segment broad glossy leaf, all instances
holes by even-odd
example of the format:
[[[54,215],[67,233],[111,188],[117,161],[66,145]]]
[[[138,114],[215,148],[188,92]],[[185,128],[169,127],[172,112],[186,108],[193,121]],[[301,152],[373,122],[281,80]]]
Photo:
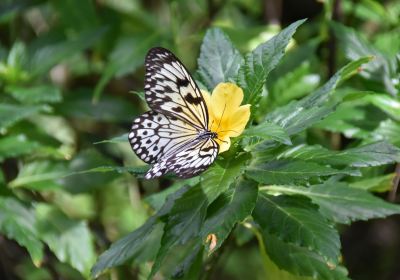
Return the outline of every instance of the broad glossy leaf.
[[[334,229],[332,224],[327,221],[318,211],[318,207],[312,204],[309,200],[302,197],[278,196],[273,196],[269,195],[265,192],[260,192],[258,198],[256,207],[253,213],[254,220],[261,226],[263,230],[277,237],[286,243],[290,243],[297,246],[306,248],[321,255],[327,261],[333,264],[337,264],[339,260],[340,250],[340,242],[338,232]]]
[[[370,121],[370,115],[367,110],[363,107],[358,106],[352,102],[344,102],[337,107],[336,111],[331,114],[327,116],[322,120],[313,125],[313,127],[333,132],[343,133],[345,137],[350,138],[360,138],[369,137],[369,132],[363,127],[361,127],[360,123],[367,119]],[[374,140],[377,141],[378,139]]]
[[[290,138],[286,131],[280,126],[276,124],[265,121],[255,126],[251,126],[250,128],[246,129],[242,135],[245,137],[257,137],[263,139],[261,140],[270,139],[282,143],[286,145],[291,145],[292,143]]]
[[[206,220],[201,229],[202,242],[205,242],[208,236],[212,234],[216,236],[216,244],[211,249],[210,246],[208,252],[214,252],[220,247],[229,235],[235,224],[243,221],[246,217],[251,215],[256,202],[258,193],[257,184],[253,181],[241,179],[235,184],[236,185],[225,192],[209,207],[208,212],[212,213]]]
[[[125,143],[123,142],[127,143],[128,141],[128,133],[124,133],[124,134],[117,136],[107,140],[103,140],[95,143],[93,144],[111,143]]]
[[[109,268],[123,264],[129,260],[138,256],[145,246],[158,246],[159,243],[156,243],[150,238],[153,233],[154,235],[155,228],[157,227],[158,219],[162,218],[169,213],[175,204],[175,200],[180,198],[188,191],[188,187],[183,187],[167,197],[166,202],[156,214],[148,219],[145,224],[126,236],[111,245],[109,249],[101,254],[96,263],[93,267],[91,273],[92,277],[96,277]],[[150,245],[146,242],[149,240],[153,241]]]
[[[124,173],[129,173],[133,175],[137,175],[142,176],[148,171],[149,167],[147,166],[132,167],[116,166],[99,166],[94,168],[86,170],[80,171],[75,172],[69,175],[83,174],[90,173],[105,173],[109,172]]]
[[[0,232],[9,238],[14,240],[19,244],[27,249],[35,266],[40,266],[43,258],[43,251],[44,247],[38,236],[38,233],[35,226],[35,215],[33,209],[27,207],[17,200],[10,197],[0,197]]]
[[[103,98],[94,104],[91,98],[92,90],[86,89],[78,89],[68,93],[67,94],[64,101],[60,104],[55,105],[56,112],[64,116],[85,120],[112,122],[131,122],[134,115],[139,115],[137,107],[128,101],[118,97],[106,95]]]
[[[27,155],[38,149],[41,145],[35,141],[31,141],[23,134],[16,135],[4,136],[0,139],[0,162],[7,158],[20,156]]]
[[[47,103],[54,103],[62,101],[62,97],[60,89],[54,86],[46,85],[41,85],[37,86],[30,87],[12,86],[6,87],[6,91],[12,95],[16,99],[22,103],[30,104]]]
[[[383,139],[392,143],[395,145],[400,146],[400,122],[396,122],[389,119],[385,121],[382,121],[376,129],[370,133],[370,138],[366,138],[365,141],[383,140]]]
[[[347,277],[347,271],[323,259],[323,257],[312,251],[306,248],[295,245],[296,244],[286,243],[282,241],[274,235],[264,231],[262,233],[266,251],[269,256],[275,263],[278,267],[298,276],[311,276],[315,279],[326,280],[350,280]]]
[[[101,27],[97,28],[83,31],[74,38],[69,40],[59,41],[52,44],[47,40],[43,40],[43,38],[39,38],[39,41],[34,44],[30,47],[30,54],[31,58],[30,65],[30,69],[32,74],[37,76],[45,74],[49,70],[55,65],[60,62],[64,59],[74,54],[78,53],[91,46],[104,35],[107,28]],[[41,39],[44,42],[40,42]]]
[[[179,198],[176,199],[174,205],[169,212],[166,218],[166,223],[164,229],[164,234],[161,240],[161,245],[148,279],[151,279],[160,268],[166,256],[174,251],[175,246],[183,245],[194,239],[198,239],[198,235],[200,231],[205,218],[208,204],[207,197],[200,186],[201,185],[197,185],[192,187]]]
[[[21,187],[38,190],[55,189],[62,187],[60,179],[68,173],[67,166],[65,162],[61,162],[42,160],[44,161],[33,161],[29,163],[25,163],[20,170],[17,177],[12,181],[8,184],[12,187]]]
[[[236,76],[243,59],[242,56],[236,48],[232,44],[229,38],[218,28],[213,28],[208,30],[204,38],[201,46],[200,55],[198,59],[199,73],[201,80],[207,87],[211,91],[218,83],[227,82],[234,79]]]
[[[354,60],[364,56],[373,56],[374,58],[371,62],[362,68],[361,74],[368,79],[381,81],[387,91],[393,95],[397,94],[398,91],[395,86],[394,82],[396,78],[396,67],[394,58],[392,59],[387,58],[384,54],[379,51],[371,44],[364,39],[353,29],[332,21],[331,26],[336,36],[344,47],[345,56],[349,59]]]
[[[400,121],[400,101],[387,95],[381,94],[370,94],[365,97],[366,101],[367,100],[385,112],[394,119],[398,121]]]
[[[123,167],[113,166],[114,162],[104,156],[96,151],[97,150],[83,150],[78,154],[69,162],[68,173],[62,178],[61,182],[65,190],[71,193],[77,193],[90,192],[96,189],[105,187],[118,177],[116,173],[118,172],[122,173],[128,171]]]
[[[162,206],[165,202],[168,196],[169,195],[175,192],[179,189],[184,187],[185,186],[192,187],[199,183],[200,182],[200,178],[201,177],[198,176],[191,178],[174,182],[173,184],[164,190],[161,191],[144,198],[144,201],[149,204],[152,208],[158,211]]]
[[[0,103],[0,129],[2,128],[6,128],[14,124],[23,119],[25,119],[31,116],[43,111],[48,110],[48,107],[36,105],[19,105],[2,103],[1,105]]]
[[[390,191],[393,187],[393,180],[396,175],[396,173],[385,174],[387,175],[377,176],[373,176],[373,177],[360,180],[358,180],[349,184],[350,187],[357,188],[373,192],[385,192]]]
[[[104,88],[111,79],[115,76],[121,76],[126,74],[135,70],[144,63],[145,56],[147,51],[156,44],[159,39],[159,34],[153,30],[151,33],[141,34],[136,34],[136,36],[122,37],[118,40],[115,48],[110,55],[108,64],[104,70],[101,77],[94,90],[93,96],[93,100],[98,103]]]
[[[238,177],[242,175],[249,159],[249,154],[242,154],[240,155],[232,155],[223,160],[220,160],[201,175],[201,185],[209,203],[211,203],[223,192],[228,189],[231,184],[235,182]]]
[[[36,206],[36,214],[37,224],[36,224],[40,238],[48,245],[50,249],[57,257],[62,262],[66,262],[86,276],[89,275],[90,269],[94,262],[96,254],[94,248],[93,238],[86,222],[82,221],[73,220],[69,218],[59,210],[52,206],[43,203]]]
[[[244,104],[251,104],[255,106],[259,100],[269,72],[275,68],[284,54],[286,47],[296,30],[305,20],[299,20],[287,27],[271,39],[260,45],[250,53],[246,55],[244,61],[239,70],[237,80],[239,85],[244,91]]]
[[[285,106],[277,109],[267,116],[266,120],[277,124],[286,129],[289,135],[295,134],[309,127],[318,121],[319,121],[334,111],[335,107],[339,104],[340,100],[331,100],[332,94],[338,85],[345,80],[356,73],[358,68],[363,64],[369,61],[372,58],[366,57],[349,63],[341,69],[321,87],[316,91],[297,102],[292,102]]]
[[[99,21],[96,14],[96,10],[95,3],[89,0],[72,0],[68,1],[51,1],[65,29],[72,29],[75,31],[80,32],[83,30],[93,29],[98,25]],[[79,9],[76,8],[79,7]]]
[[[314,185],[308,188],[297,186],[268,186],[262,187],[262,189],[270,192],[287,194],[290,195],[303,195],[309,197],[312,201],[320,206],[320,211],[323,215],[337,223],[349,224],[353,221],[360,220],[366,220],[374,218],[381,218],[395,214],[400,214],[400,206],[398,205],[389,203],[375,196],[364,190],[351,187],[344,183],[334,182],[328,182],[322,185]]]
[[[259,245],[260,249],[261,247],[260,253],[262,258],[263,264],[265,271],[267,271],[267,275],[272,279],[287,280],[312,280],[315,278],[304,276],[300,276],[290,273],[287,271],[281,268],[275,263],[272,261],[270,257],[265,250],[265,245],[264,243],[262,234],[257,231],[259,230],[254,230],[252,231],[256,234]]]
[[[312,178],[341,174],[353,176],[360,176],[361,174],[358,170],[350,169],[336,169],[328,166],[322,165],[312,162],[307,162],[299,160],[274,160],[267,162],[256,162],[251,164],[246,171],[246,175],[255,180],[261,183],[268,184],[294,184],[305,183]]]
[[[304,96],[316,89],[320,81],[320,76],[317,74],[311,74],[311,67],[310,63],[303,63],[298,67],[294,69],[285,75],[274,81],[271,90],[271,98],[273,103],[277,105],[281,105],[286,104],[290,101]]]
[[[316,162],[321,164],[338,165],[356,167],[360,167],[377,166],[395,162],[400,162],[400,149],[386,142],[378,142],[371,144],[340,151],[329,150],[321,146],[315,145],[314,146],[300,145],[289,149],[277,156],[278,159],[295,159]]]

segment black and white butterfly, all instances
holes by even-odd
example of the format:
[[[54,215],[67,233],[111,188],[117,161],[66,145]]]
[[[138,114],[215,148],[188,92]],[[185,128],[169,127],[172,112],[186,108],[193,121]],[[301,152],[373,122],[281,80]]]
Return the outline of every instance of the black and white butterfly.
[[[215,159],[218,153],[219,146],[216,141],[217,133],[210,131],[208,110],[205,101],[199,88],[183,64],[167,49],[157,47],[149,50],[145,62],[146,71],[145,80],[145,98],[150,110],[134,120],[129,135],[129,140],[133,150],[144,162],[154,165],[146,174],[144,178],[149,179],[161,176],[168,172],[172,172],[182,178],[189,178],[197,175],[209,167]]]

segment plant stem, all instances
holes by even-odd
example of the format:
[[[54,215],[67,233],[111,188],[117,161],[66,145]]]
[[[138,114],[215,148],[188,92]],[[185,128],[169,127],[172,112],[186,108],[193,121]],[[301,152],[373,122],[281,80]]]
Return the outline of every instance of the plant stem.
[[[397,163],[395,171],[395,175],[393,179],[392,186],[392,188],[390,192],[389,191],[388,199],[389,201],[394,202],[396,197],[398,186],[399,188],[400,180],[400,163]]]

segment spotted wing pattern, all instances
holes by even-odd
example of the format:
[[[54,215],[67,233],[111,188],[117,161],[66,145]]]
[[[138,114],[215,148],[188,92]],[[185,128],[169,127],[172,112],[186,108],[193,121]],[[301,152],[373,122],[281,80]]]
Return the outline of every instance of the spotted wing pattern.
[[[201,140],[197,139],[191,142],[187,142],[187,146],[175,150],[176,153],[172,154],[170,157],[164,158],[155,164],[153,166],[147,173],[144,178],[148,179],[155,178],[163,175],[168,172],[172,172],[181,178],[189,178],[199,174],[208,168],[215,159],[218,153],[218,144],[212,139]]]
[[[152,111],[148,111],[134,120],[131,131],[128,136],[132,148],[139,158],[147,163],[152,164],[157,162],[163,158],[167,158],[171,155],[178,149],[182,149],[186,144],[188,142],[195,140],[197,136],[197,130],[186,123],[174,117],[168,117],[162,114]]]
[[[145,63],[146,67],[145,84],[145,98],[150,108],[155,111],[168,115],[173,115],[199,129],[208,129],[208,113],[207,108],[201,93],[198,87],[184,65],[170,51],[163,48],[158,47],[150,50],[147,55]]]
[[[218,153],[219,146],[208,129],[208,113],[206,105],[201,93],[191,76],[181,62],[168,50],[161,48],[153,48],[148,53],[146,60],[146,70],[145,93],[146,100],[152,111],[147,112],[135,119],[129,136],[130,143],[137,156],[145,162],[153,165],[151,169],[146,173],[145,178],[149,179],[159,177],[170,171],[182,178],[189,178],[197,175],[209,167],[215,159]]]

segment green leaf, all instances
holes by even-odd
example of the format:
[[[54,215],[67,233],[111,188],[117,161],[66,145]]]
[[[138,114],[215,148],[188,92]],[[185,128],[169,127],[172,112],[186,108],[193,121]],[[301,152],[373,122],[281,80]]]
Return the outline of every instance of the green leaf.
[[[92,191],[104,188],[118,177],[117,171],[122,172],[126,170],[121,170],[117,167],[113,166],[114,162],[108,158],[99,153],[95,150],[83,150],[70,161],[68,168],[68,173],[62,178],[61,182],[64,187],[64,189],[71,193],[75,193],[92,192]]]
[[[42,75],[49,71],[54,65],[60,62],[64,59],[85,49],[91,46],[105,34],[106,28],[102,27],[103,28],[98,28],[84,31],[79,34],[73,39],[63,41],[52,44],[47,43],[46,45],[38,46],[32,46],[30,50],[31,55],[30,68],[32,74],[37,76]]]
[[[314,146],[300,145],[287,150],[277,156],[277,159],[294,159],[317,162],[321,164],[349,166],[354,167],[361,167],[376,166],[396,162],[400,162],[400,149],[386,142],[379,142],[371,144],[341,151],[334,151],[315,145]]]
[[[258,137],[264,140],[267,139],[271,139],[278,142],[282,143],[286,145],[292,145],[291,139],[290,138],[286,131],[280,126],[276,124],[267,122],[265,121],[260,124],[255,126],[251,126],[250,128],[246,129],[242,135],[242,136],[247,137]]]
[[[93,97],[93,101],[98,102],[105,86],[115,76],[121,76],[133,71],[143,64],[145,55],[149,48],[155,44],[159,38],[159,34],[155,31],[149,35],[148,33],[141,36],[139,35],[122,38],[118,41],[116,46],[110,55],[108,64],[104,70],[101,77],[94,90]]]
[[[266,186],[261,188],[264,190],[275,193],[281,193],[291,195],[303,195],[309,197],[312,201],[320,206],[320,212],[325,216],[331,220],[338,223],[348,224],[357,220],[366,220],[374,218],[380,218],[395,214],[400,214],[400,206],[398,205],[388,203],[381,199],[372,195],[366,191],[357,188],[349,187],[346,183],[331,182],[327,182],[322,185],[314,185],[308,188],[297,186]]]
[[[50,249],[57,257],[61,261],[69,264],[84,275],[88,277],[91,267],[95,260],[95,253],[92,235],[86,222],[72,220],[60,211],[52,206],[43,203],[36,206],[36,211],[37,227],[40,238],[48,245]]]
[[[385,112],[392,118],[398,121],[400,121],[400,101],[397,100],[389,96],[381,94],[369,94],[364,98]]]
[[[242,221],[251,214],[256,202],[258,193],[257,184],[253,181],[243,179],[239,179],[235,186],[223,193],[214,203],[210,205],[207,211],[212,213],[207,218],[201,229],[200,235],[202,236],[202,241],[205,242],[208,236],[211,234],[215,235],[216,239],[216,245],[212,248],[209,247],[209,253],[217,250],[229,235],[235,224]]]
[[[249,159],[249,154],[242,154],[240,155],[232,155],[225,159],[219,161],[211,167],[205,172],[201,176],[201,185],[206,196],[207,196],[209,203],[211,203],[222,193],[228,189],[231,184],[235,182],[238,177],[242,175]]]
[[[1,105],[0,103],[0,129],[3,129],[8,127],[14,124],[23,119],[27,118],[40,112],[46,109],[47,109],[47,107],[36,105],[29,106],[27,105],[18,105],[2,103]]]
[[[307,162],[298,160],[294,161],[288,160],[274,160],[269,162],[261,163],[254,162],[247,168],[246,175],[255,180],[264,184],[294,184],[307,183],[307,181],[314,177],[333,176],[331,175],[343,174],[353,176],[360,176],[361,174],[358,170],[350,169],[343,169],[341,170],[311,162]]]
[[[144,102],[146,102],[145,96],[145,92],[143,91],[130,91],[130,93],[131,93],[138,96],[140,99],[141,100]]]
[[[24,134],[20,134],[16,135],[4,136],[0,139],[0,162],[4,161],[4,159],[12,157],[16,157],[30,154],[41,146],[40,144],[34,141],[30,141]]]
[[[367,138],[366,140],[372,141],[381,140],[383,139],[392,143],[395,145],[400,146],[400,123],[393,121],[389,119],[385,121],[382,121],[376,129],[371,132],[369,136],[372,138]]]
[[[198,72],[202,82],[205,84],[210,92],[218,83],[231,81],[236,77],[240,66],[243,60],[242,56],[229,39],[219,28],[213,28],[208,30],[203,40],[198,61],[199,70]]]
[[[106,251],[101,254],[96,263],[92,268],[91,273],[92,277],[96,278],[107,269],[120,265],[137,256],[143,250],[145,246],[152,246],[146,241],[150,240],[155,241],[151,238],[153,232],[156,232],[155,228],[162,225],[157,225],[155,217],[150,217],[146,222],[146,223],[131,233],[112,244],[110,248]]]
[[[155,228],[159,218],[163,217],[170,212],[172,208],[175,204],[175,200],[180,198],[188,191],[188,187],[183,187],[174,193],[168,196],[166,201],[161,209],[153,216],[148,219],[145,224],[128,235],[114,243],[111,246],[108,250],[102,253],[95,264],[92,269],[91,275],[95,278],[107,269],[124,263],[130,259],[138,256],[145,246],[153,246],[160,243],[155,243],[150,237],[155,232]],[[154,242],[153,243],[147,244],[148,239]]]
[[[86,170],[74,172],[68,175],[84,174],[89,173],[105,173],[109,172],[124,173],[129,173],[133,175],[137,175],[141,177],[143,177],[146,172],[148,171],[149,167],[147,166],[130,167],[120,166],[100,166],[98,167],[97,167]]]
[[[191,178],[174,182],[173,184],[164,190],[161,191],[144,198],[144,201],[149,204],[152,208],[158,211],[162,206],[165,202],[168,196],[169,195],[177,191],[177,190],[186,186],[188,187],[192,187],[200,182],[200,176],[196,176]]]
[[[357,69],[363,64],[370,61],[371,57],[365,57],[358,60],[351,62],[342,68],[328,81],[316,91],[297,102],[292,102],[285,106],[277,109],[268,115],[266,119],[270,122],[275,123],[284,128],[285,128],[288,134],[292,135],[304,130],[333,112],[340,100],[330,101],[335,88],[342,82],[357,72]]]
[[[30,87],[10,86],[5,89],[16,99],[22,103],[30,104],[47,103],[54,103],[62,101],[62,97],[60,89],[56,87],[48,85],[42,85],[38,86]]]
[[[57,104],[54,106],[58,114],[60,114],[69,117],[86,120],[112,122],[131,122],[133,117],[134,116],[139,114],[136,106],[123,98],[109,95],[105,96],[94,105],[91,98],[92,90],[83,88],[84,89],[78,89],[68,93],[65,98],[62,104]]]
[[[388,92],[394,95],[398,92],[395,85],[396,73],[396,66],[383,54],[358,34],[355,30],[335,22],[331,22],[331,25],[336,36],[344,47],[344,51],[347,58],[351,60],[355,60],[365,56],[373,56],[374,58],[370,63],[362,67],[361,75],[368,79],[373,80],[381,81]]]
[[[31,189],[40,190],[50,189],[55,188],[60,188],[62,185],[60,179],[67,174],[67,170],[66,163],[62,162],[46,161],[34,161],[29,163],[25,163],[20,170],[17,177],[9,183],[10,187],[23,187]]]
[[[369,132],[364,129],[360,124],[367,118],[369,122],[370,117],[368,113],[363,107],[357,106],[352,102],[344,102],[337,107],[336,111],[329,115],[321,121],[320,121],[313,125],[313,127],[329,131],[342,133],[348,138],[360,138],[369,137]],[[381,140],[383,139],[377,139],[374,141]]]
[[[182,197],[176,199],[174,206],[169,211],[164,229],[164,234],[161,240],[161,244],[148,279],[151,279],[160,268],[166,256],[172,252],[175,252],[174,248],[185,244],[194,239],[197,239],[206,215],[207,207],[209,203],[200,185],[196,185],[183,194]]]
[[[301,65],[287,73],[283,76],[277,77],[278,79],[274,81],[271,87],[271,98],[273,103],[277,105],[283,105],[294,99],[302,97],[315,90],[319,83],[320,79],[319,74],[311,74],[311,65],[308,61],[301,64]]]
[[[393,173],[389,174],[380,176],[376,176],[369,178],[358,180],[349,184],[350,187],[356,188],[368,191],[375,192],[386,192],[390,191],[393,187],[393,181],[396,175],[396,173]]]
[[[128,133],[124,133],[124,134],[117,136],[107,140],[103,140],[95,143],[94,144],[113,143],[122,143],[126,142],[127,144],[128,140]]]
[[[19,244],[27,249],[35,266],[40,266],[43,259],[43,251],[44,247],[38,236],[38,234],[35,225],[35,217],[33,209],[28,208],[16,199],[9,197],[0,197],[0,232],[9,238],[14,240]]]
[[[98,24],[98,20],[94,3],[89,0],[78,0],[62,1],[52,0],[51,3],[55,8],[60,19],[66,29],[71,28],[76,31],[81,32],[82,30],[93,29]],[[79,9],[76,8],[79,7]]]
[[[278,266],[278,267],[298,276],[311,276],[315,279],[328,280],[339,280],[350,279],[346,277],[347,271],[343,271],[342,267],[338,267],[333,264],[328,262],[321,256],[316,253],[305,248],[294,244],[283,242],[277,237],[263,230],[263,240],[265,244],[266,251],[269,256]]]
[[[246,55],[244,61],[239,70],[237,80],[239,85],[244,91],[244,97],[243,104],[251,104],[256,106],[259,100],[268,75],[277,65],[284,54],[284,52],[289,42],[296,30],[298,26],[302,24],[305,20],[299,20],[289,26],[268,41],[260,45],[250,53]]]
[[[264,192],[260,192],[256,207],[253,214],[255,220],[262,228],[262,230],[272,234],[284,242],[292,244],[301,247],[307,248],[312,251],[317,253],[332,264],[337,264],[339,260],[340,250],[340,242],[338,233],[318,211],[316,205],[311,204],[309,200],[301,197],[277,196],[271,196]]]

